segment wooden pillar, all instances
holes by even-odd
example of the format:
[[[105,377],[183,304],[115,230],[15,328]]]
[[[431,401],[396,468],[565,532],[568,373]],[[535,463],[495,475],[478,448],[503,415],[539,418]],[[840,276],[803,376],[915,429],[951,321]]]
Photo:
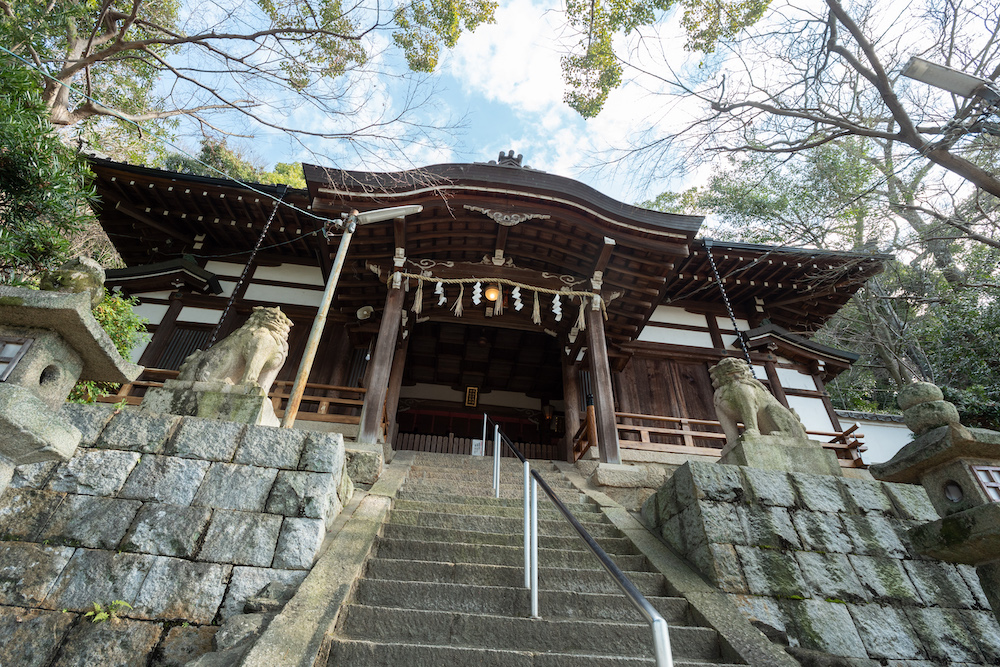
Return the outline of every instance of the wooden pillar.
[[[405,365],[409,339],[407,337],[395,351],[389,377],[385,408],[387,423],[386,443],[392,447],[396,431],[396,415]]]
[[[770,384],[771,392],[784,407],[789,408],[788,402],[779,378],[776,367],[773,361],[766,361],[764,364],[765,371]]]
[[[574,462],[574,437],[580,426],[582,409],[580,403],[579,376],[579,367],[573,363],[574,359],[562,353],[562,372],[564,403],[564,420],[565,424],[564,455],[565,461]]]
[[[400,322],[402,308],[405,292],[399,287],[390,287],[387,296],[377,339],[370,365],[369,380],[361,415],[358,442],[373,443],[378,441],[381,435],[381,421],[388,389],[388,384]]]
[[[590,359],[592,388],[594,399],[600,460],[607,463],[621,463],[610,368],[607,353],[602,310],[585,307],[586,329]]]
[[[179,291],[170,296],[170,301],[167,311],[161,319],[153,336],[143,352],[139,360],[140,365],[147,367],[157,367],[163,353],[176,328],[176,319],[183,306],[182,296]]]

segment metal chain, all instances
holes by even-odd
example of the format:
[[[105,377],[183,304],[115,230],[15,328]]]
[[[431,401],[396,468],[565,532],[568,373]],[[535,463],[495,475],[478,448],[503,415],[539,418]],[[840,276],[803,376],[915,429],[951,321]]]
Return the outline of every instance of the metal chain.
[[[752,361],[744,339],[739,329],[734,312],[713,256],[711,252],[711,240],[705,239],[704,246],[705,244],[706,253],[724,301],[728,313],[738,340],[745,356],[747,362],[752,368]]]
[[[258,251],[262,244],[277,213],[279,206],[286,195],[288,190],[288,185],[282,185],[282,190],[275,202],[271,214],[265,224],[250,255],[239,279],[235,285],[223,311],[218,323],[212,332],[208,345],[209,348],[215,343],[228,314],[242,285],[245,281]]]

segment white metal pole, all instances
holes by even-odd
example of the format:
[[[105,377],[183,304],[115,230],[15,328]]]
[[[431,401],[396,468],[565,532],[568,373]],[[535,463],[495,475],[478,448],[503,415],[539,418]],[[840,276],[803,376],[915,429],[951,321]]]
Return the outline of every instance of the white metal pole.
[[[531,548],[532,542],[530,526],[529,488],[530,480],[530,465],[528,461],[523,462],[523,520],[524,554],[524,587],[530,589],[531,587],[530,568],[531,560]]]
[[[532,478],[531,491],[531,583],[530,587],[531,593],[531,614],[532,618],[539,618],[538,585],[538,510],[537,506],[538,486],[536,479]]]
[[[662,617],[654,619],[651,625],[653,633],[655,658],[657,667],[673,667],[673,662],[667,627],[667,623]]]
[[[500,448],[501,444],[500,439],[500,429],[498,424],[495,424],[494,429],[494,489],[496,498],[500,498]]]

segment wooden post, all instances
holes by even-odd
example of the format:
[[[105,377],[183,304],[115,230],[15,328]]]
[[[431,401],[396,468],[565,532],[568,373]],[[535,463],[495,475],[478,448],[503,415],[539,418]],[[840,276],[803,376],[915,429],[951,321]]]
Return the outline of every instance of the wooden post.
[[[602,311],[588,306],[585,310],[586,324],[595,412],[600,460],[606,463],[621,463],[610,368],[608,360]]]
[[[765,371],[771,386],[771,392],[784,407],[789,408],[787,399],[782,386],[781,386],[776,367],[773,361],[766,361],[764,364]]]
[[[373,356],[370,363],[371,369],[360,420],[358,442],[370,443],[379,442],[382,416],[388,389],[388,383],[393,360],[396,338],[399,332],[401,313],[405,292],[399,287],[390,286],[387,296]]]
[[[564,402],[565,442],[564,446],[565,461],[574,462],[574,436],[579,429],[581,421],[581,414],[579,380],[579,369],[573,362],[575,360],[562,353],[562,371]]]
[[[387,425],[386,434],[387,444],[392,446],[396,430],[396,415],[405,365],[409,339],[407,337],[395,351],[389,377],[385,408]]]

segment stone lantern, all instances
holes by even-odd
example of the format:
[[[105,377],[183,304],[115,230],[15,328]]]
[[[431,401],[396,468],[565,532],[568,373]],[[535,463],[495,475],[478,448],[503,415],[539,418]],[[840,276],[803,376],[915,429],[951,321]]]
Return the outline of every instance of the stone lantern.
[[[908,532],[912,543],[920,553],[940,560],[976,566],[984,590],[996,614],[1000,617],[1000,482],[1000,432],[961,426],[955,406],[943,400],[940,389],[929,383],[914,383],[900,392],[897,400],[904,413],[904,420],[917,437],[903,448],[888,462],[871,466],[870,471],[876,478],[884,481],[921,484],[942,518],[913,528]]]
[[[0,492],[9,483],[14,466],[50,460],[69,460],[82,438],[79,431],[59,416],[58,411],[78,379],[123,383],[133,381],[143,368],[123,360],[111,340],[92,314],[95,286],[80,292],[41,291],[0,285]],[[99,286],[103,296],[103,282]]]

